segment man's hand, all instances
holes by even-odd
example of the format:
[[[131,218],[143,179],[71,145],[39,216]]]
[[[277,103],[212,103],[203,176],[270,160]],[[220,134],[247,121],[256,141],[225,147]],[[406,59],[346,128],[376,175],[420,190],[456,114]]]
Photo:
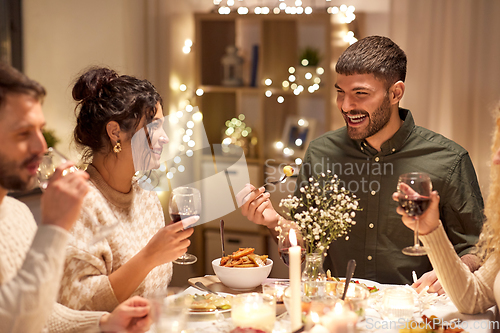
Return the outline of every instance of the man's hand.
[[[428,292],[431,293],[438,293],[438,295],[441,295],[445,293],[445,292],[441,284],[438,280],[437,276],[434,270],[426,273],[421,276],[412,286],[419,294],[425,287],[429,286]]]
[[[242,215],[246,217],[251,221],[257,224],[264,225],[273,231],[278,221],[278,216],[269,199],[270,194],[265,191],[264,187],[256,189],[253,185],[247,184],[236,196],[237,202],[241,209]]]
[[[135,296],[120,304],[112,313],[103,315],[100,321],[100,327],[102,332],[120,332],[139,333],[148,331],[152,322],[149,314],[150,308],[149,302],[145,299],[139,296]]]
[[[76,171],[63,177],[63,171],[73,166],[73,162],[66,162],[59,166],[55,171],[53,175],[50,179],[47,187],[41,198],[42,222],[44,224],[56,225],[69,231],[80,214],[81,206],[84,198],[88,190],[88,186],[87,182],[89,175],[83,171]]]

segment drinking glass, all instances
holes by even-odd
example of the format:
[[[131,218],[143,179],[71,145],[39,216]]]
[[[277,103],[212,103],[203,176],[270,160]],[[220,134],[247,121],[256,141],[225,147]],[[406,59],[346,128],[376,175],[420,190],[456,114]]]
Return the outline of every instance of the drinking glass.
[[[70,160],[67,158],[53,147],[49,147],[47,151],[42,158],[37,173],[37,177],[40,188],[44,191],[47,187],[50,179],[58,166]],[[119,225],[119,222],[114,223],[109,225],[101,226],[99,222],[97,222],[91,213],[83,206],[82,206],[81,210],[93,223],[100,226],[99,230],[94,236],[90,243],[92,245],[106,238],[113,231],[115,227]],[[63,176],[78,170],[78,167],[73,166],[63,171]]]
[[[155,332],[160,333],[181,333],[186,332],[190,305],[192,301],[192,297],[190,295],[181,293],[177,287],[173,295],[170,286],[169,289],[169,296],[165,297],[158,297],[150,300],[152,305],[152,308],[150,313],[156,328]]]
[[[392,287],[385,290],[382,299],[382,315],[385,320],[396,321],[403,320],[407,321],[412,320],[415,308],[414,301],[414,293],[404,287]]]
[[[402,250],[403,253],[410,256],[420,256],[426,254],[426,250],[419,244],[419,218],[426,210],[430,204],[430,195],[432,191],[432,183],[428,174],[421,172],[413,172],[400,175],[399,177],[397,189],[398,193],[399,206],[404,209],[409,216],[415,218],[414,241],[414,245],[407,247]]]
[[[281,258],[285,265],[289,266],[289,250],[291,246],[289,236],[290,231],[293,227],[291,223],[282,220],[278,228],[279,229],[278,242],[278,250]],[[305,259],[306,255],[306,251],[303,238],[301,233],[297,229],[295,233],[297,240],[297,245],[301,247],[301,263],[303,263]]]
[[[173,190],[170,197],[169,206],[169,213],[173,223],[182,222],[185,228],[189,226],[184,224],[184,220],[192,216],[200,216],[202,204],[201,203],[201,195],[198,189],[190,187],[178,187]],[[173,262],[180,265],[192,264],[197,261],[197,257],[189,253],[185,253],[175,260]]]

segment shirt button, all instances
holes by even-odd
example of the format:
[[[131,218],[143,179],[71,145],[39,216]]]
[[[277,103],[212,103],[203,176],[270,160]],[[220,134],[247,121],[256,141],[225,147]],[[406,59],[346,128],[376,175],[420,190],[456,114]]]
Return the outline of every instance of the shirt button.
[[[370,261],[373,259],[372,256],[368,256],[367,259]]]
[[[373,197],[376,193],[376,191],[372,190],[371,193],[371,194]]]
[[[369,226],[369,228],[373,229],[374,228],[374,224],[372,223],[370,223]]]
[[[375,161],[378,162],[379,162],[380,158],[379,157],[375,157]]]

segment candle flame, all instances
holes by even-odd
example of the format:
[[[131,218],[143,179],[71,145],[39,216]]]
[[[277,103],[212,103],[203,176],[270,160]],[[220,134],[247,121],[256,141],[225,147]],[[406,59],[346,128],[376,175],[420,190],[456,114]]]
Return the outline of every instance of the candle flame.
[[[289,237],[290,243],[292,246],[297,246],[297,241],[296,234],[294,229],[291,229],[289,233]]]
[[[339,314],[343,312],[343,308],[342,304],[338,303],[337,303],[334,308],[334,312],[335,314]]]

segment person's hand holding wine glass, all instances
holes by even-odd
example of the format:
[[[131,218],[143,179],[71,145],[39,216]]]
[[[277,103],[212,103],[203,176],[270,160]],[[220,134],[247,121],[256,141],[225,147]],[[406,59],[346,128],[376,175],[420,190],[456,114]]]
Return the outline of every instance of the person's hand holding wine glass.
[[[414,172],[401,175],[398,181],[397,192],[393,194],[393,199],[399,202],[399,206],[396,211],[403,216],[402,219],[406,226],[414,230],[414,245],[403,249],[403,253],[413,256],[425,255],[427,251],[420,245],[419,238],[419,233],[426,234],[435,229],[439,224],[439,211],[438,209],[439,197],[436,191],[432,191],[432,183],[428,174],[420,172]]]
[[[57,225],[69,231],[79,216],[83,201],[88,189],[87,181],[89,177],[86,172],[76,170],[72,162],[67,161],[63,161],[57,166],[53,165],[51,161],[47,162],[47,153],[42,159],[37,175],[40,185],[44,192],[41,198],[42,224],[46,224]],[[51,164],[50,168],[47,167],[47,163]]]
[[[199,218],[202,206],[201,199],[201,192],[195,188],[189,187],[178,187],[173,190],[170,197],[169,206],[169,213],[173,224],[179,224],[182,228],[186,228],[193,223],[192,219],[196,217],[196,222]],[[183,265],[196,263],[197,257],[189,253],[185,253],[172,262]]]

